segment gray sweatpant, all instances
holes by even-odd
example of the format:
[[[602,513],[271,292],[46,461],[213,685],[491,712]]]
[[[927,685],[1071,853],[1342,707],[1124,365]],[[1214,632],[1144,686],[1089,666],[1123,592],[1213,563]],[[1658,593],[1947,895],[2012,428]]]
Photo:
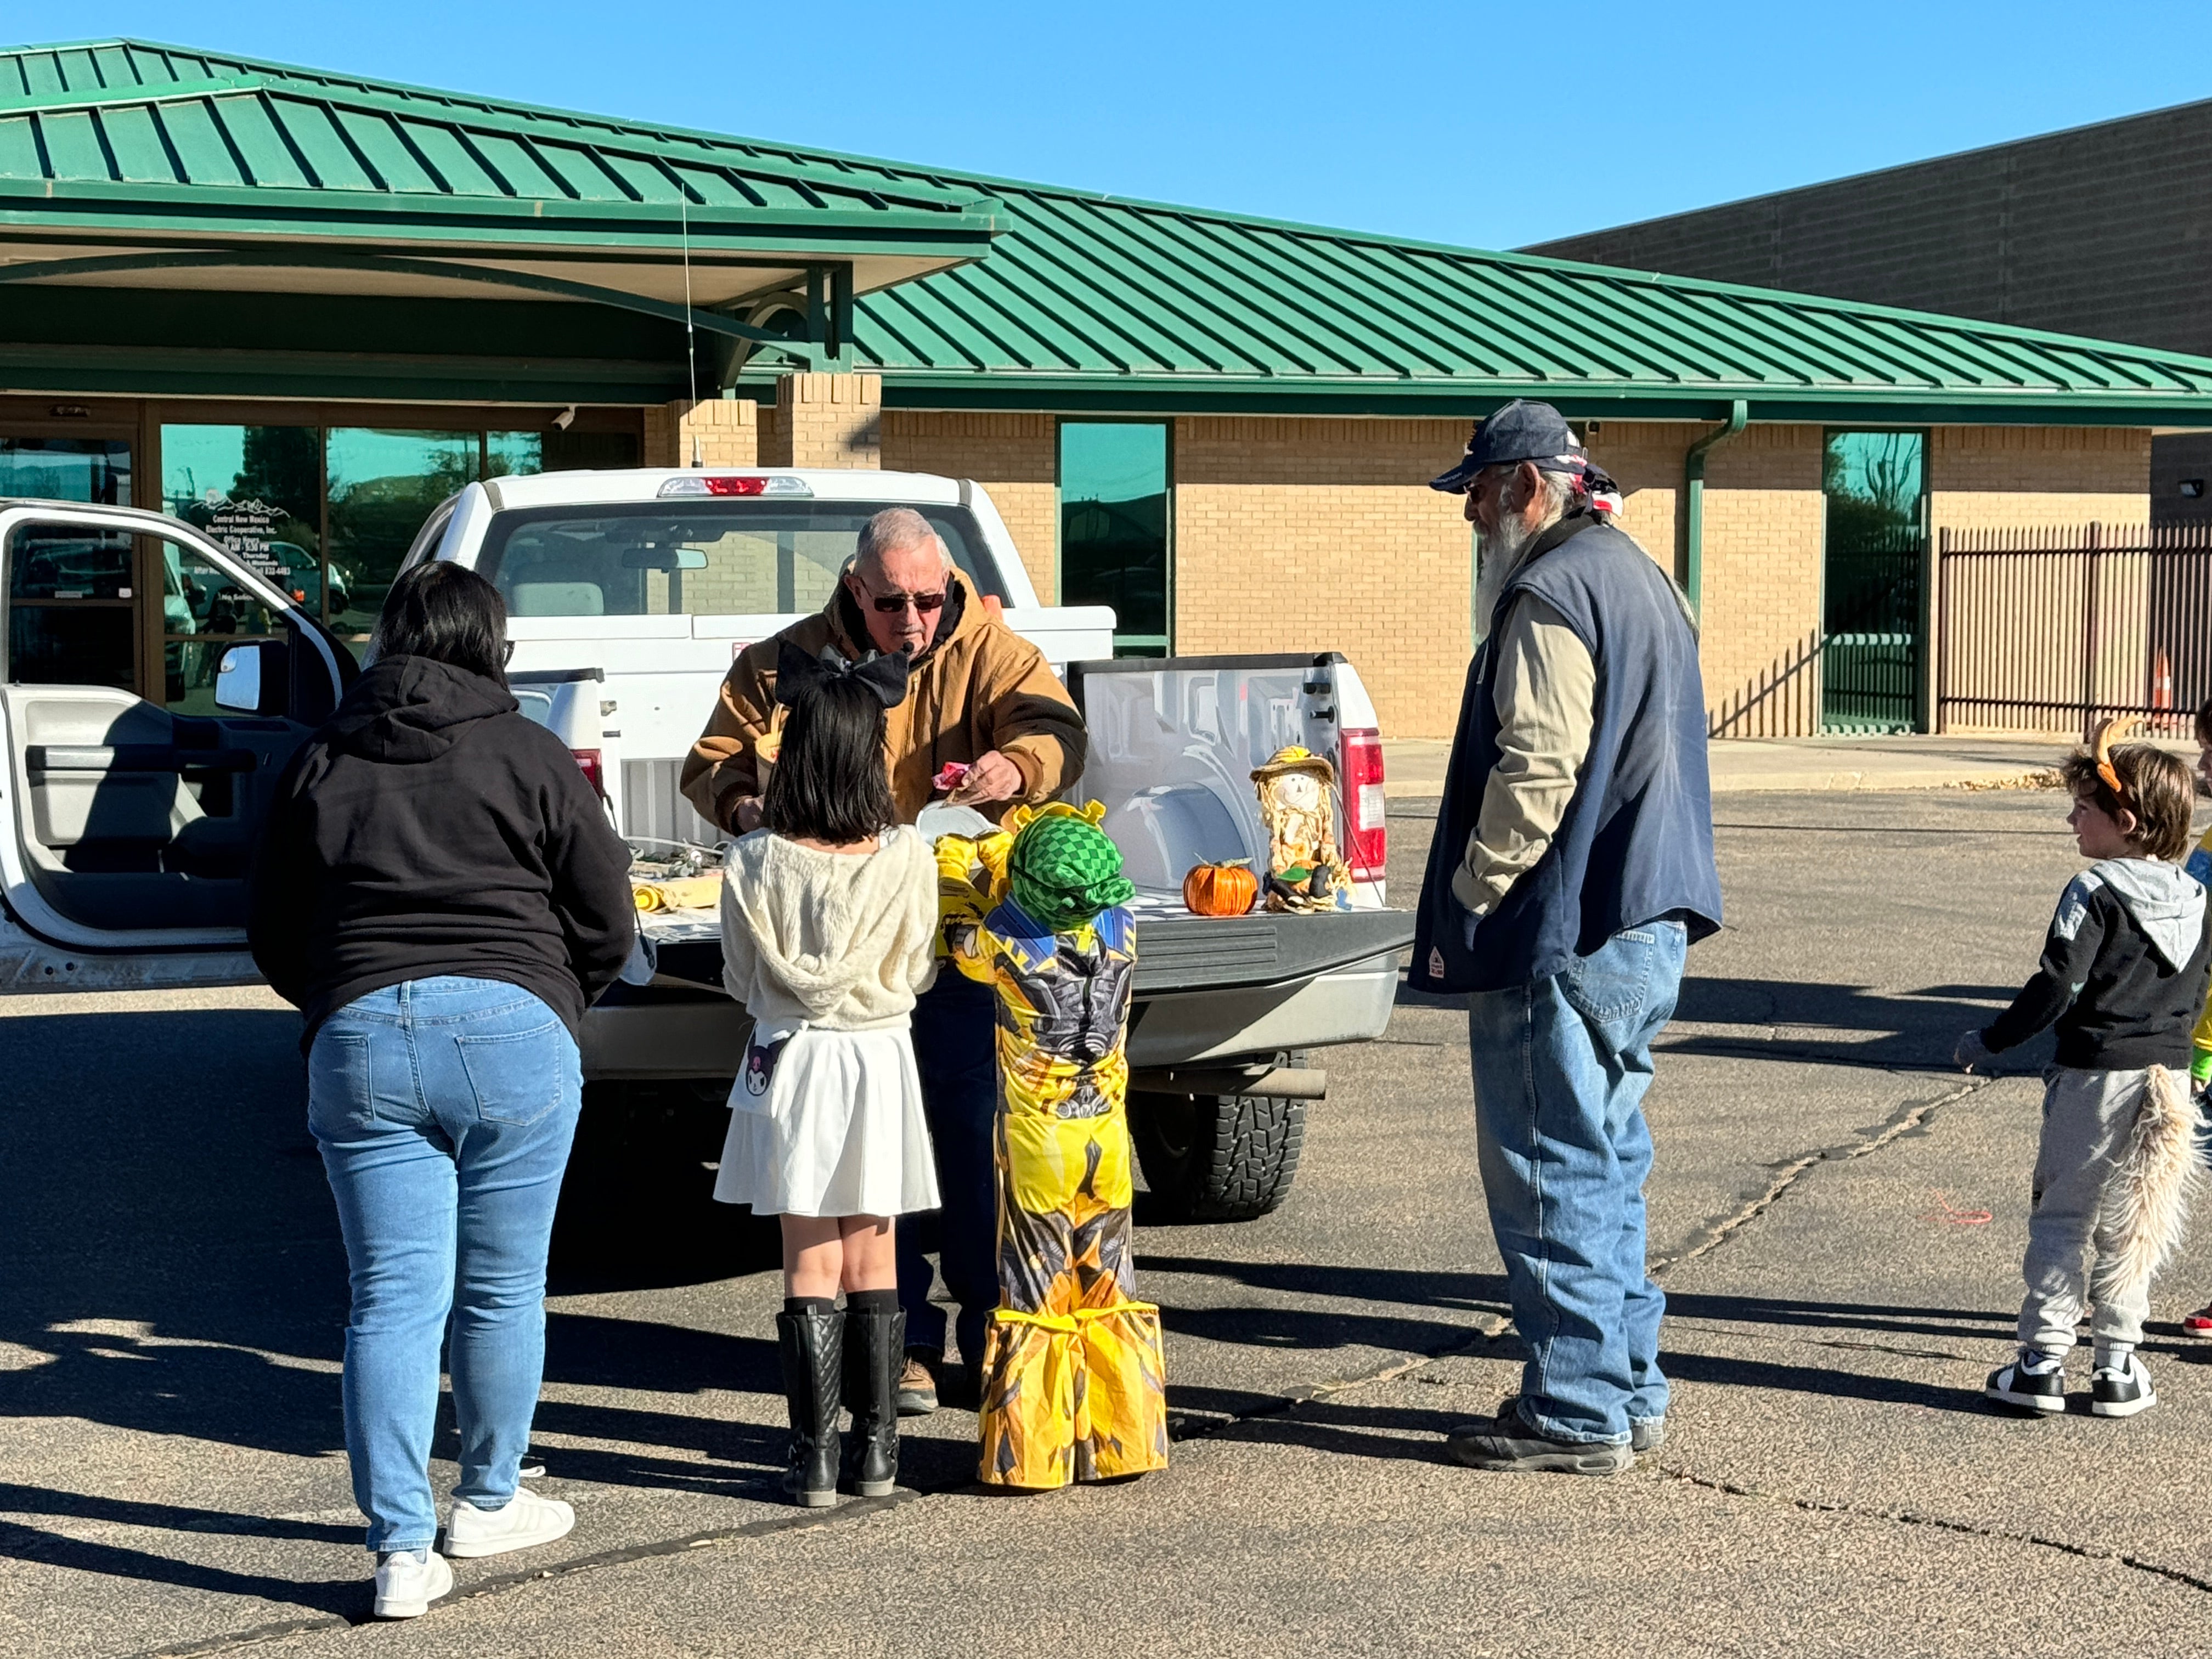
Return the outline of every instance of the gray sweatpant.
[[[2139,1343],[2148,1309],[2148,1285],[2112,1284],[2104,1275],[2112,1255],[2103,1211],[2106,1188],[2145,1099],[2148,1070],[2095,1071],[2056,1067],[2048,1074],[2038,1158],[2033,1176],[2028,1243],[2023,1269],[2027,1290],[2017,1325],[2020,1343],[2056,1355],[2070,1350],[2086,1304],[2094,1298],[2093,1340],[2097,1351],[2130,1350]],[[2084,1257],[2094,1250],[2096,1266],[2085,1273]]]

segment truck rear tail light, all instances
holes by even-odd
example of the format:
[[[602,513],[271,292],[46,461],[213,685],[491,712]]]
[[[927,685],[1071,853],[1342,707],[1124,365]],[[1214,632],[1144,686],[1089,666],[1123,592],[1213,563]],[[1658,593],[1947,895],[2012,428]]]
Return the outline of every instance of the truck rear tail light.
[[[602,750],[595,749],[577,749],[570,750],[588,783],[604,801],[606,795]]]
[[[1340,754],[1347,831],[1347,861],[1355,881],[1378,882],[1384,879],[1388,853],[1384,787],[1384,759],[1378,731],[1372,729],[1349,729],[1340,732]]]
[[[658,491],[659,497],[750,496],[811,497],[813,491],[803,479],[790,476],[737,475],[689,473],[665,480]]]

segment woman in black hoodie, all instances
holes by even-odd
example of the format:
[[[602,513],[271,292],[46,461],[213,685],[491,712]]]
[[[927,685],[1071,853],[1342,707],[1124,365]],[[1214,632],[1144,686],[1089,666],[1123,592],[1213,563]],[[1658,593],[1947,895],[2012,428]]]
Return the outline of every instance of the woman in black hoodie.
[[[461,1449],[444,1554],[486,1556],[553,1540],[574,1526],[572,1509],[520,1487],[517,1476],[542,1378],[545,1267],[554,1209],[581,1100],[577,1033],[586,1006],[618,975],[635,940],[628,849],[563,744],[522,715],[505,684],[505,608],[492,585],[456,564],[428,562],[404,574],[389,591],[364,673],[287,770],[256,866],[250,933],[255,959],[272,986],[305,1014],[310,1121],[338,1207],[353,1290],[343,1375],[345,1433],[356,1499],[369,1519],[378,1616],[411,1617],[450,1589],[428,1470],[446,1328]]]

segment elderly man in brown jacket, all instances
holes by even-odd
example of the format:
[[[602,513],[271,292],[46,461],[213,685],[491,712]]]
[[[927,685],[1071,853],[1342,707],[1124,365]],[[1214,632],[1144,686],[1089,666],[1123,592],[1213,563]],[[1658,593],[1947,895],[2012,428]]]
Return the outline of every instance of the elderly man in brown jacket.
[[[892,507],[868,520],[853,561],[823,611],[742,652],[724,681],[716,708],[685,765],[681,787],[699,813],[740,835],[760,823],[759,743],[772,730],[776,660],[784,639],[817,654],[829,647],[854,662],[872,651],[908,653],[912,666],[907,698],[889,712],[887,766],[900,817],[911,823],[933,797],[934,778],[949,762],[970,769],[952,798],[998,817],[1016,803],[1049,800],[1081,775],[1087,747],[1080,714],[1038,648],[1006,626],[953,562],[944,543],[917,511]],[[981,1364],[984,1325],[998,1301],[993,1135],[996,1103],[993,991],[959,975],[944,974],[915,1008],[912,1034],[944,1200],[937,1230],[945,1288],[960,1310],[956,1331],[965,1378]],[[933,1411],[947,1334],[945,1312],[929,1300],[933,1277],[921,1227],[898,1229],[899,1286],[907,1351],[898,1392],[902,1414]]]

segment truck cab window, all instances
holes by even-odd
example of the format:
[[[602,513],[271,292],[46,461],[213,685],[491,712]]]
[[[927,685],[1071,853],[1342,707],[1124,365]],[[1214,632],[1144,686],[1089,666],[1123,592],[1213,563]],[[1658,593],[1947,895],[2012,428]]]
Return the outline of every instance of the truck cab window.
[[[498,515],[489,530],[477,569],[497,585],[514,617],[694,615],[784,615],[819,611],[827,602],[866,523],[884,503],[769,501],[726,498],[509,511]],[[980,528],[964,507],[926,507],[920,509],[946,544],[957,567],[987,594],[1004,597],[981,544]]]

